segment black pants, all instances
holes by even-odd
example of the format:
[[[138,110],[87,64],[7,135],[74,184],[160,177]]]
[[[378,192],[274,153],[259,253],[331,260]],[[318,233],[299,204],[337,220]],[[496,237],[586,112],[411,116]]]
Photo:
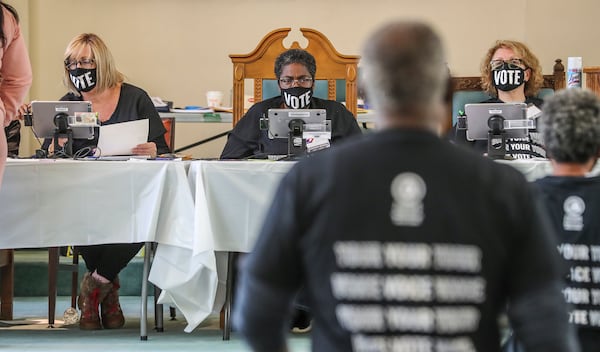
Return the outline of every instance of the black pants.
[[[8,151],[8,156],[14,157],[18,156],[19,152],[20,138],[20,131],[21,125],[18,120],[13,120],[9,125],[4,128],[7,141]]]
[[[78,246],[77,248],[81,254],[85,262],[87,268],[89,272],[97,271],[97,273],[109,280],[112,281],[116,278],[118,274],[131,260],[139,251],[142,247],[144,243],[134,243],[132,244],[111,244],[87,246]]]

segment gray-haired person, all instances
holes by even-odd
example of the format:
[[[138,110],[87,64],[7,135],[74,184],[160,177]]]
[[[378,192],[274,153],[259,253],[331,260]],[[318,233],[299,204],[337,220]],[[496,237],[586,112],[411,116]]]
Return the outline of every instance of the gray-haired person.
[[[541,192],[542,202],[547,208],[554,227],[557,231],[559,238],[558,250],[568,264],[567,287],[563,292],[566,300],[571,306],[569,314],[569,321],[577,326],[582,352],[598,351],[600,347],[600,216],[600,177],[590,173],[596,164],[600,151],[600,100],[590,91],[578,89],[568,89],[558,92],[545,102],[540,123],[548,155],[551,161],[553,169],[553,174],[535,182]]]
[[[578,351],[573,331],[566,321],[567,309],[561,294],[561,268],[552,233],[533,200],[531,187],[520,173],[510,166],[500,165],[447,142],[439,136],[445,114],[443,99],[448,80],[445,56],[439,36],[423,23],[399,21],[385,25],[368,38],[362,56],[367,92],[376,107],[378,131],[301,161],[285,176],[279,187],[255,248],[242,263],[234,320],[240,332],[255,351],[284,351],[287,315],[296,289],[305,284],[313,312],[312,351],[471,351],[492,352],[500,350],[498,316],[510,301],[509,319],[528,351]]]

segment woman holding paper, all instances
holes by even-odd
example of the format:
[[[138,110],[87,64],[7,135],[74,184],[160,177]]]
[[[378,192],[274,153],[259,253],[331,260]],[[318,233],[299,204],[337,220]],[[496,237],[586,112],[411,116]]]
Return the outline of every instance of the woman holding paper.
[[[77,36],[67,46],[64,63],[64,81],[70,92],[60,100],[83,100],[92,102],[92,109],[98,113],[100,125],[115,124],[135,120],[148,119],[149,125],[147,142],[138,145],[131,150],[132,154],[155,156],[169,151],[164,137],[165,129],[146,91],[124,82],[124,76],[117,70],[113,57],[105,44],[97,35],[85,33]],[[88,270],[82,281],[78,304],[81,311],[80,329],[110,329],[119,328],[124,325],[124,317],[120,307],[118,293],[119,285],[118,274],[139,251],[143,243],[133,244],[111,244],[78,247]],[[74,140],[73,149],[74,153],[87,147],[94,148],[99,140],[96,132],[94,140]]]
[[[148,119],[149,125],[147,142],[137,145],[131,150],[131,154],[138,155],[148,155],[155,158],[157,154],[167,153],[169,150],[164,137],[166,130],[149,96],[144,90],[124,82],[124,75],[117,70],[115,62],[108,48],[101,38],[94,34],[84,33],[77,36],[69,43],[65,52],[63,82],[70,91],[59,100],[74,101],[91,101],[93,111],[98,112],[99,124],[106,125],[144,119]],[[77,139],[73,141],[73,153],[88,155],[97,146],[99,133],[96,131],[94,140]],[[46,141],[44,147],[52,147],[50,141]],[[85,153],[85,147],[89,147],[89,152]],[[102,149],[96,152],[102,156]]]

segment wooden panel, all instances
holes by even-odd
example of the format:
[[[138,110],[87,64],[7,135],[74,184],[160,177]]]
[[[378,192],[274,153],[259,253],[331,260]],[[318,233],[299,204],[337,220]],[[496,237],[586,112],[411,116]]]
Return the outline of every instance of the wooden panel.
[[[600,96],[600,66],[595,66],[597,67],[584,67],[583,71],[585,75],[586,84],[586,88],[587,88],[593,91],[596,95]]]
[[[13,320],[13,306],[14,284],[14,250],[10,249],[2,249],[0,252],[0,320]]]

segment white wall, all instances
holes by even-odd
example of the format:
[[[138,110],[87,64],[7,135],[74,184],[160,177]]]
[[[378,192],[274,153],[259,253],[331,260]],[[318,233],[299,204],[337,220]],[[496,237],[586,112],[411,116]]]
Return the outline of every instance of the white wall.
[[[388,19],[403,17],[422,19],[435,26],[446,42],[449,66],[455,75],[477,75],[480,61],[488,47],[497,39],[514,39],[526,42],[538,56],[546,73],[550,73],[555,57],[565,60],[569,56],[583,56],[584,66],[600,65],[600,52],[596,47],[595,23],[600,4],[597,0],[574,0],[560,3],[540,0],[508,0],[502,1],[464,0],[167,0],[9,0],[20,12],[28,39],[34,74],[30,98],[50,100],[60,97],[65,91],[61,84],[63,52],[70,39],[81,32],[95,32],[105,40],[111,49],[119,67],[130,82],[143,88],[150,94],[174,101],[176,105],[205,105],[205,91],[220,90],[226,92],[225,103],[229,102],[232,83],[232,66],[228,56],[232,53],[246,53],[252,50],[264,35],[273,29],[283,27],[308,27],[317,29],[326,35],[342,54],[359,54],[363,41],[373,29]],[[230,126],[195,126],[178,124],[176,147],[225,129]],[[208,146],[194,150],[194,156],[217,156],[224,143],[223,139]]]

